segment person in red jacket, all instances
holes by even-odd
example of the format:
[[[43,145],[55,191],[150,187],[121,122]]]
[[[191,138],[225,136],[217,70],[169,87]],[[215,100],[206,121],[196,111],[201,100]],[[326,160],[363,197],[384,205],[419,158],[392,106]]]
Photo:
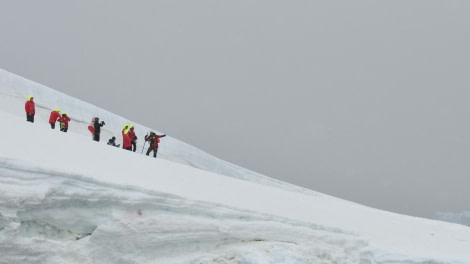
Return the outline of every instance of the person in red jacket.
[[[30,95],[28,98],[28,99],[25,104],[25,109],[26,113],[27,121],[34,123],[35,109],[34,96]]]
[[[60,131],[67,132],[68,128],[68,123],[69,123],[71,119],[68,117],[66,112],[63,112],[61,117],[60,117],[58,121],[60,122]]]
[[[132,147],[132,151],[135,152],[136,150],[136,146],[137,136],[135,135],[134,126],[135,125],[130,125],[129,132],[129,136],[131,140]]]
[[[132,143],[131,138],[129,134],[129,130],[124,130],[123,135],[123,148],[127,150],[132,151]]]
[[[124,135],[125,131],[128,131],[128,125],[126,124],[124,124],[122,131],[123,145],[123,149],[124,147]]]
[[[145,140],[149,142],[150,145],[146,153],[147,156],[149,156],[150,152],[153,151],[154,153],[154,158],[158,157],[157,156],[158,148],[158,143],[160,142],[160,138],[167,136],[165,135],[157,135],[152,131],[150,131],[150,135],[147,134],[145,137]]]
[[[59,120],[61,116],[60,115],[60,110],[61,109],[57,108],[51,112],[49,122],[51,126],[52,129],[55,129],[55,123]]]

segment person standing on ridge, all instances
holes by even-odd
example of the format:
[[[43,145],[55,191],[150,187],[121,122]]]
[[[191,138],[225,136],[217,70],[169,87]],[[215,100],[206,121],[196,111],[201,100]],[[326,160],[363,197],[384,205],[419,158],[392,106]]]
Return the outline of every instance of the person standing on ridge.
[[[127,150],[132,151],[132,141],[130,135],[130,131],[126,129],[123,133],[123,148]]]
[[[69,123],[71,119],[68,117],[66,112],[63,112],[61,117],[59,118],[60,126],[60,131],[67,132],[68,128],[68,123]]]
[[[97,141],[98,142],[100,141],[100,137],[101,127],[102,127],[106,124],[105,123],[104,121],[99,122],[99,118],[97,117],[95,117],[94,127],[93,140]]]
[[[34,96],[30,95],[28,98],[28,99],[25,104],[25,109],[26,113],[27,121],[34,123],[35,109]]]
[[[145,140],[149,142],[149,147],[146,153],[147,156],[149,156],[150,152],[153,151],[154,153],[154,158],[158,157],[157,156],[158,148],[158,143],[160,142],[160,138],[167,136],[165,135],[156,135],[155,132],[151,131],[150,130],[150,135],[147,134],[145,137]]]
[[[136,150],[136,146],[137,136],[135,135],[134,126],[135,125],[130,125],[129,132],[129,136],[131,140],[132,147],[132,151],[135,152]]]
[[[126,124],[124,124],[122,131],[123,145],[123,149],[124,147],[124,137],[125,131],[129,130],[128,129],[128,125]]]
[[[50,123],[52,129],[55,129],[55,124],[59,119],[61,117],[60,114],[60,110],[61,109],[57,108],[51,112],[50,115],[49,123]]]

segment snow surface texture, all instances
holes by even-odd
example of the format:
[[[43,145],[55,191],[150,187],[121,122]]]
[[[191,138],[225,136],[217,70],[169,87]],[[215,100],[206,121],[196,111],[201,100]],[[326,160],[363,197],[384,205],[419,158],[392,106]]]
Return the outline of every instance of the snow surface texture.
[[[466,226],[400,215],[363,206],[275,180],[218,159],[204,152],[168,136],[162,139],[158,160],[141,154],[142,144],[135,153],[106,145],[107,140],[114,134],[120,144],[122,125],[132,123],[124,118],[0,69],[0,117],[5,127],[0,132],[0,263],[234,263],[253,264],[276,263],[307,263],[336,264],[340,263],[385,264],[403,263],[454,264],[470,263],[470,228]],[[66,111],[72,119],[68,133],[52,130],[47,122],[50,110],[58,107]],[[99,116],[106,124],[99,143],[92,141],[87,126],[92,116]],[[26,122],[24,103],[29,94],[34,95],[37,107],[35,123]],[[139,140],[151,129],[134,123]]]

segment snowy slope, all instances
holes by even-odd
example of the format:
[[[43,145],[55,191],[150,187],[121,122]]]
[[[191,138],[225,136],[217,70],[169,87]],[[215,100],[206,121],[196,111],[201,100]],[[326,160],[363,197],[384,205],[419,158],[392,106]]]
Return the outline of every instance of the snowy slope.
[[[106,121],[106,125],[103,129],[101,140],[108,140],[112,135],[116,136],[117,142],[122,144],[122,138],[120,134],[123,124],[134,124],[136,133],[141,140],[138,140],[137,150],[142,151],[143,138],[148,131],[153,130],[161,134],[156,127],[151,129],[120,116],[47,87],[0,69],[1,104],[4,110],[15,115],[19,115],[24,114],[24,102],[28,95],[35,95],[36,111],[39,112],[36,117],[36,122],[47,126],[50,111],[58,107],[63,111],[67,112],[72,119],[70,131],[92,137],[87,129],[92,117],[97,116]],[[234,177],[295,190],[300,191],[306,190],[296,186],[286,184],[227,162],[223,161],[192,146],[173,138],[169,135],[159,147],[159,153],[160,157],[206,170]],[[10,102],[11,99],[17,99],[13,102]]]
[[[105,145],[111,134],[119,137],[122,124],[131,122],[124,118],[4,71],[0,71],[0,118],[8,128],[0,130],[0,258],[1,263],[341,263],[470,263],[470,227],[400,215],[374,209],[277,181],[225,162],[171,137],[162,139],[159,160]],[[68,133],[51,130],[47,122],[50,110],[57,107],[68,112],[73,119]],[[100,143],[92,141],[86,127],[92,116],[98,116],[107,123]],[[38,112],[35,123],[25,122],[24,103],[29,94],[34,94]],[[138,138],[142,138],[148,128],[135,123]]]

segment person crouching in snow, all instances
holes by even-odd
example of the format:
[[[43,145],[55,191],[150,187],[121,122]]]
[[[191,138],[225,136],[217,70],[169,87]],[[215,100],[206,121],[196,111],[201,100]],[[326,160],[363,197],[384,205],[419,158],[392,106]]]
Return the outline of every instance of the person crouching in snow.
[[[27,119],[27,121],[34,123],[35,109],[34,96],[30,95],[28,98],[28,99],[25,104],[25,108]]]
[[[124,130],[123,135],[123,148],[127,150],[132,151],[132,142],[129,132],[130,134],[129,130],[125,129],[127,130]]]
[[[119,147],[120,147],[120,144],[117,144],[116,146],[116,141],[115,143],[116,137],[113,136],[111,139],[110,138],[107,144],[112,146]]]
[[[59,118],[60,126],[60,131],[67,132],[68,128],[68,123],[69,123],[71,119],[68,117],[66,112],[63,112],[61,117]]]
[[[60,115],[60,110],[61,109],[57,108],[51,112],[50,115],[49,123],[50,123],[52,129],[55,129],[55,123],[59,120],[61,116]]]
[[[150,152],[153,151],[154,153],[154,158],[158,157],[157,156],[158,148],[158,143],[160,142],[160,138],[167,136],[165,135],[157,135],[152,131],[150,131],[150,135],[147,134],[145,137],[145,140],[149,142],[149,147],[146,153],[147,156],[149,156]]]

